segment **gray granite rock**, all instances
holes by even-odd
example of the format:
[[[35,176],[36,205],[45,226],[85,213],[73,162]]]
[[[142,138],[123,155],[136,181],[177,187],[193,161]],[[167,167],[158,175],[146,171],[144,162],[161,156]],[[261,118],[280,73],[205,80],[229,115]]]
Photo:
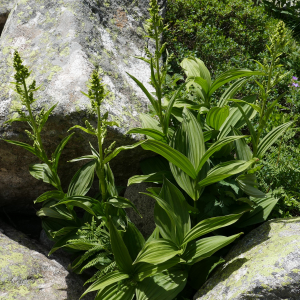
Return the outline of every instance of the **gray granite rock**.
[[[251,300],[255,299],[272,300],[296,300],[300,299],[300,218],[294,218],[292,219],[281,219],[269,221],[265,223],[244,237],[230,252],[226,258],[226,263],[221,267],[217,271],[208,281],[193,299],[202,300]]]
[[[29,239],[23,234],[2,223],[0,225],[0,299],[3,300],[61,300],[78,300],[84,291],[83,285],[84,280],[77,275],[70,273],[67,269],[68,260],[61,257],[60,261],[46,257],[47,250],[37,243]],[[95,295],[91,294],[89,294],[82,299],[90,300],[94,299]]]
[[[38,111],[43,107],[49,108],[52,104],[58,103],[53,116],[49,118],[48,124],[42,135],[44,143],[49,152],[54,150],[59,141],[66,135],[69,128],[76,124],[82,125],[85,119],[94,120],[90,107],[89,99],[82,95],[81,91],[87,91],[86,84],[93,69],[97,67],[111,93],[102,110],[109,111],[111,118],[121,124],[121,128],[111,127],[108,132],[107,145],[116,140],[118,146],[133,143],[141,137],[129,137],[124,134],[128,129],[140,125],[139,113],[147,111],[148,101],[138,87],[126,72],[135,76],[149,88],[150,71],[145,62],[138,60],[133,56],[144,56],[144,36],[143,23],[148,16],[148,0],[106,0],[102,1],[92,0],[18,0],[10,14],[0,40],[0,138],[5,138],[28,142],[27,138],[24,134],[24,125],[14,123],[10,125],[3,123],[9,118],[15,115],[15,108],[17,104],[17,95],[12,91],[10,83],[13,75],[12,58],[14,50],[18,50],[27,66],[33,71],[32,76],[42,87],[37,94],[38,100],[35,104],[34,111]],[[30,202],[47,189],[47,187],[28,175],[28,165],[37,161],[34,157],[20,148],[0,141],[0,205],[24,204]],[[119,184],[124,184],[128,178],[136,172],[139,160],[148,155],[139,148],[121,153],[111,166]],[[66,148],[61,162],[90,152],[85,133],[77,132]],[[79,165],[61,164],[60,172],[65,187]],[[166,1],[162,0],[164,7]]]
[[[153,184],[147,183],[142,183],[140,184],[135,184],[127,187],[125,194],[125,198],[130,199],[136,206],[143,218],[142,218],[132,209],[126,209],[127,214],[130,219],[137,227],[141,232],[145,238],[149,237],[152,233],[156,226],[154,220],[154,214],[155,200],[149,196],[139,193],[147,192],[146,188],[154,186]]]

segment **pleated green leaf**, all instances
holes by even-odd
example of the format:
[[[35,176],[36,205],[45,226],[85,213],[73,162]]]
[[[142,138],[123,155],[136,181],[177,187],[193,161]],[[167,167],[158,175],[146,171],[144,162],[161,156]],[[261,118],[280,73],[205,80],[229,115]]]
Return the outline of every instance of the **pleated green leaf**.
[[[260,71],[253,71],[246,69],[232,69],[223,73],[218,77],[216,79],[213,83],[210,90],[209,95],[209,97],[218,89],[222,86],[229,82],[242,77],[256,76],[259,75],[265,75],[265,73]]]
[[[129,275],[123,272],[118,271],[114,271],[112,272],[111,272],[97,280],[84,292],[80,299],[85,295],[90,292],[100,290],[122,280],[129,278]],[[114,291],[117,292],[117,289]]]
[[[144,247],[137,257],[133,264],[136,264],[142,262],[154,264],[160,264],[165,262],[180,253],[181,253],[181,250],[172,242],[168,240],[162,239],[158,239],[160,240],[153,240],[145,244]]]
[[[110,221],[109,226],[110,235],[111,239],[111,245],[115,260],[121,271],[126,273],[128,274],[132,273],[134,269],[133,268],[132,264],[133,262],[130,255],[128,250],[120,234],[114,225],[112,221]]]
[[[192,178],[195,179],[196,177],[196,173],[194,168],[192,164],[187,157],[178,151],[165,144],[161,142],[152,140],[148,140],[142,144],[143,149],[152,151],[163,156],[164,157],[170,162],[178,167],[188,175]]]
[[[130,178],[127,185],[129,186],[133,184],[139,184],[137,183],[147,182],[162,183],[165,176],[167,178],[172,178],[172,176],[171,172],[167,172],[163,171],[161,172],[159,172],[146,175],[137,175]]]
[[[57,212],[57,210],[47,207],[43,207],[35,214],[40,217],[48,217],[58,219],[71,220],[73,219],[72,215],[68,215],[70,216],[64,214],[64,215]]]
[[[206,121],[208,125],[216,130],[218,130],[220,129],[222,125],[228,117],[229,115],[229,107],[227,106],[223,106],[225,107],[215,107],[210,109],[206,117]]]
[[[100,291],[99,291],[94,300],[132,300],[135,294],[135,287],[130,285],[128,286],[117,282],[113,284],[104,288]]]
[[[232,214],[234,215],[229,215],[225,216],[217,217],[206,219],[200,222],[187,233],[184,239],[183,244],[185,244],[198,238],[202,236],[218,229],[224,227],[234,224],[242,215],[243,214]]]
[[[155,276],[146,278],[141,282],[139,282],[136,291],[136,300],[173,300],[184,288],[187,282],[188,272],[181,269],[172,270],[157,274]]]
[[[240,175],[236,180],[239,186],[247,195],[257,198],[262,198],[266,197],[266,194],[261,191],[257,188],[256,175],[254,174],[242,174],[244,175]]]
[[[233,235],[229,237],[221,236],[215,236],[201,239],[197,241],[193,241],[187,245],[186,249],[183,255],[182,256],[183,259],[187,261],[187,264],[194,264],[208,257],[209,257],[219,250],[233,242],[236,239],[241,236],[242,233],[238,233],[240,234]]]
[[[35,203],[40,203],[45,201],[51,198],[61,199],[64,198],[65,194],[63,192],[56,190],[52,190],[54,191],[48,191],[39,196],[34,202]]]
[[[204,138],[201,126],[197,120],[194,116],[188,109],[184,108],[183,113],[183,121],[178,129],[174,135],[172,140],[170,144],[173,149],[175,149],[185,156],[191,162],[193,166],[198,166],[205,152],[205,147]],[[176,165],[171,163],[170,166],[172,172],[175,179],[178,184],[192,199],[197,200],[199,197],[199,193],[196,188],[196,184],[195,179],[190,177],[184,170]]]
[[[147,277],[149,277],[162,272],[171,268],[174,266],[178,265],[178,264],[183,261],[177,256],[176,256],[172,258],[163,263],[159,264],[153,264],[140,262],[134,266],[136,275],[135,276],[135,280],[137,281],[141,281]]]
[[[220,150],[226,145],[236,140],[246,137],[247,136],[229,136],[219,140],[213,144],[211,146],[205,153],[202,157],[198,166],[196,171],[198,174],[208,159],[216,152]]]
[[[167,140],[167,138],[162,132],[152,128],[135,128],[130,130],[125,134],[131,134],[135,133],[138,134],[142,134],[152,138],[156,140],[166,142]]]
[[[244,139],[239,139],[235,141],[236,147],[236,151],[237,159],[239,160],[243,160],[247,161],[252,159],[253,158],[253,154],[251,150]],[[241,134],[237,129],[233,128],[233,131],[236,136],[240,136]]]
[[[72,179],[68,188],[68,191],[67,196],[83,196],[88,192],[92,185],[94,179],[94,175],[96,164],[96,160],[95,160],[86,164],[77,171],[77,172]]]
[[[229,86],[222,95],[217,105],[219,106],[217,107],[222,107],[226,105],[229,99],[234,97],[236,93],[240,90],[247,81],[250,78],[242,78],[237,80]]]
[[[253,211],[245,213],[236,225],[236,227],[241,228],[252,225],[256,224],[261,223],[267,220],[268,217],[277,203],[279,199],[275,198],[271,195],[267,195],[267,197],[258,199],[254,198],[249,198],[256,204],[256,208]]]
[[[257,158],[254,158],[247,162],[248,161],[239,161],[237,160],[225,162],[218,165],[209,171],[206,178],[202,180],[198,183],[198,187],[200,188],[222,180],[233,175],[240,173],[244,171],[250,167],[251,165],[257,161]]]
[[[262,158],[267,150],[275,143],[278,139],[294,122],[295,121],[291,121],[281,125],[275,128],[266,135],[260,142],[258,146],[257,152],[257,156],[260,158]]]

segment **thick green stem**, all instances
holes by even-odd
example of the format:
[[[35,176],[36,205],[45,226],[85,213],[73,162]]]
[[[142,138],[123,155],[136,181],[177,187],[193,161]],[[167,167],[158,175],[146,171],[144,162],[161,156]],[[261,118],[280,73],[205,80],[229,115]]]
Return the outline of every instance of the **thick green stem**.
[[[102,138],[102,123],[101,119],[100,106],[98,106],[97,109],[98,122],[97,127],[98,125],[97,136],[98,140],[99,156],[100,156],[99,161],[99,168],[100,166],[99,175],[99,188],[101,191],[102,198],[102,202],[105,202],[106,198],[106,186],[105,182],[104,165],[103,151]]]

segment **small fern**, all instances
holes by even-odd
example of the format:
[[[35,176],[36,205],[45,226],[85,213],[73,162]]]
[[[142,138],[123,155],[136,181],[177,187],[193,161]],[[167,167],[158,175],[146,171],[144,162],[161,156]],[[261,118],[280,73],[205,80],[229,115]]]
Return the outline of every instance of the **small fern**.
[[[76,260],[72,264],[72,269],[76,272],[81,273],[88,268],[95,267],[101,270],[112,263],[113,259],[110,242],[109,234],[106,230],[103,221],[99,226],[93,217],[91,224],[87,223],[78,230],[77,234],[78,238],[74,239],[68,241],[67,246],[74,249],[85,251],[84,253],[80,252],[80,254]]]
[[[106,267],[102,269],[97,271],[94,275],[93,277],[86,281],[84,285],[90,283],[94,282],[107,274],[116,270],[117,270],[117,266],[115,261],[114,261],[111,263]]]

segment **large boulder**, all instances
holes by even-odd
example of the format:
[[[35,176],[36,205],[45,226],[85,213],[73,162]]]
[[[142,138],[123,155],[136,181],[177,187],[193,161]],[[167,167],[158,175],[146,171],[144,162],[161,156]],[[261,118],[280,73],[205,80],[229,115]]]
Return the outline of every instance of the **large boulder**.
[[[13,92],[9,83],[13,78],[12,57],[14,50],[18,50],[25,62],[32,72],[32,76],[42,88],[36,93],[38,101],[34,103],[34,111],[38,111],[43,107],[49,108],[52,104],[59,103],[42,134],[44,145],[51,152],[66,134],[68,129],[76,124],[83,124],[84,119],[94,120],[89,101],[80,91],[87,91],[86,84],[93,69],[97,68],[111,92],[109,97],[103,106],[103,111],[109,111],[111,119],[120,123],[120,128],[112,127],[108,129],[107,145],[116,140],[118,145],[131,144],[141,137],[129,137],[125,135],[127,129],[140,125],[139,113],[147,111],[148,101],[139,88],[126,72],[135,76],[149,88],[149,65],[133,56],[145,56],[145,45],[143,24],[148,15],[149,0],[107,0],[103,1],[91,0],[39,0],[17,0],[9,16],[0,40],[0,137],[28,142],[27,138],[24,134],[25,125],[18,123],[8,124],[4,122],[14,115],[18,96]],[[47,187],[28,175],[28,165],[37,162],[33,156],[19,147],[12,146],[0,140],[0,206],[7,205],[24,204],[30,202],[47,189]],[[87,136],[81,132],[77,132],[68,145],[61,160],[62,164],[60,170],[64,187],[78,168],[78,164],[63,164],[66,160],[90,153]],[[111,163],[118,184],[124,184],[128,178],[136,172],[139,160],[147,155],[140,148],[122,153]],[[97,142],[91,138],[92,144]]]
[[[154,219],[155,200],[149,196],[141,193],[147,193],[147,188],[155,186],[154,184],[148,183],[142,183],[138,184],[135,184],[128,187],[125,192],[125,198],[130,199],[134,204],[141,215],[141,216],[136,213],[133,209],[126,209],[129,218],[137,227],[141,232],[145,238],[148,238],[153,232],[156,226]]]
[[[275,300],[287,299],[292,300],[300,299],[300,218],[294,218],[292,219],[280,219],[267,222],[244,237],[230,252],[226,258],[226,263],[221,267],[217,271],[208,281],[194,298],[198,300],[248,300],[252,299]]]
[[[83,286],[84,280],[77,275],[70,273],[66,268],[66,258],[59,262],[54,259],[50,259],[45,256],[46,250],[35,242],[28,239],[25,235],[10,228],[1,222],[0,227],[0,300],[7,300],[12,299],[21,300],[68,300],[78,300],[81,296],[85,289]],[[82,299],[90,300],[94,299],[95,295],[89,294]]]
[[[1,0],[0,5],[0,36],[2,32],[2,31],[7,20],[8,16],[14,5],[14,1],[10,0]]]

